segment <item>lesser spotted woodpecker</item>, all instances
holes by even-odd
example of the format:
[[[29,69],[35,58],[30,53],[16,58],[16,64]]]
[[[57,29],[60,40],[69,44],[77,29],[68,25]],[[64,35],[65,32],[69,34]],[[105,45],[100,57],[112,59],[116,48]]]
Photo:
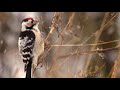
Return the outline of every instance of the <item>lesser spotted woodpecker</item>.
[[[44,49],[44,43],[40,30],[39,31],[38,26],[39,22],[36,20],[30,17],[31,18],[26,18],[22,21],[21,26],[21,30],[18,42],[18,46],[21,57],[25,65],[24,68],[25,73],[26,71],[26,78],[31,78],[32,71],[32,67],[33,68],[37,66],[37,62],[39,58],[39,56],[43,53]]]

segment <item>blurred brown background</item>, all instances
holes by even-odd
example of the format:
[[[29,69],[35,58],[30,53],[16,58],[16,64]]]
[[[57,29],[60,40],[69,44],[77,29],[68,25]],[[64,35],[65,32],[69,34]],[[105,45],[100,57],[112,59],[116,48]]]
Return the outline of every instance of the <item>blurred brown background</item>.
[[[64,78],[80,78],[91,77],[95,78],[100,77],[98,78],[107,77],[120,77],[119,58],[119,50],[120,22],[120,16],[118,12],[61,12],[60,20],[58,24],[58,29],[59,31],[62,35],[64,39],[63,40],[60,36],[58,39],[58,35],[57,31],[54,31],[50,39],[51,45],[59,45],[57,46],[53,46],[44,59],[45,63],[44,61],[45,66],[41,69],[37,69],[35,75],[34,73],[34,77],[59,78],[57,77]],[[40,29],[44,38],[45,39],[49,33],[52,20],[53,17],[55,12],[0,12],[0,78],[24,78],[25,74],[23,70],[24,70],[24,65],[19,55],[17,43],[20,31],[22,19],[29,16],[34,17],[36,17],[40,19]],[[108,48],[112,48],[113,49],[107,50],[103,52],[97,52],[97,50],[103,50]],[[89,44],[97,44],[95,45],[87,45]],[[95,51],[93,52],[86,52],[88,51]],[[99,45],[98,44],[98,43],[103,43]],[[114,49],[115,46],[116,47],[117,46],[118,47]],[[62,46],[61,44],[62,41]],[[107,42],[109,43],[104,43]],[[83,52],[85,53],[80,53]]]

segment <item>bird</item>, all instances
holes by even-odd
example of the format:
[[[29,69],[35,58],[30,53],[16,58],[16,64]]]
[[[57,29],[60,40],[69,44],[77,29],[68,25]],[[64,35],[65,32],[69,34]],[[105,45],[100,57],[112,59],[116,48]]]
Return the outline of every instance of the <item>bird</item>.
[[[41,54],[44,52],[44,41],[42,37],[41,30],[40,32],[38,25],[39,27],[39,21],[35,19],[32,17],[26,17],[28,18],[24,18],[21,23],[20,35],[19,36],[18,43],[19,53],[24,64],[24,71],[26,74],[25,78],[31,78],[32,76],[33,68],[34,70],[37,66],[38,60],[39,59]]]

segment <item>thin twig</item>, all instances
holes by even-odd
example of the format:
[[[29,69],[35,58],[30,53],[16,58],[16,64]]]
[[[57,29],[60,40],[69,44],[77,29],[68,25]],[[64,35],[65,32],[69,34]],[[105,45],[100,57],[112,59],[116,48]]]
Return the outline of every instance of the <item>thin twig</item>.
[[[50,31],[46,39],[45,38],[45,42],[49,41],[49,40],[53,33],[56,28],[56,24],[57,25],[60,18],[60,14],[62,13],[58,12],[55,12],[54,17],[54,21],[53,19],[52,24],[50,28]]]
[[[98,44],[97,43],[104,29],[103,25],[104,26],[105,25],[107,18],[109,14],[109,12],[107,12],[107,14],[106,12],[102,22],[101,26],[99,31],[96,32],[98,32],[95,39],[94,44]],[[87,61],[85,69],[85,72],[87,70],[89,65],[92,58],[92,53],[90,56],[89,54]],[[92,46],[91,51],[94,49],[95,49],[96,46]]]
[[[87,37],[89,38],[85,40],[81,45],[85,44],[85,43],[91,39],[92,37],[98,33],[98,30],[94,33],[89,37]],[[114,15],[103,27],[104,29],[116,16],[120,13],[118,13]],[[78,50],[80,49],[78,48],[72,53],[74,53]]]
[[[59,65],[59,68],[61,65],[64,64],[68,59],[77,53],[77,54],[80,47],[77,48],[74,52],[68,55],[65,55],[65,56],[60,56],[60,57],[67,57],[62,64]],[[105,28],[118,15],[118,13],[115,16],[113,16],[113,18],[110,19],[103,27]],[[95,32],[95,33],[92,34],[88,39],[84,41],[82,44],[85,44],[88,40],[98,33],[98,31]],[[85,54],[83,51],[81,55],[84,55]],[[92,51],[93,52],[93,51]],[[97,52],[98,53],[98,52]],[[80,53],[79,53],[80,54]],[[83,53],[84,53],[84,54]],[[91,53],[90,53],[91,54]],[[94,54],[94,53],[93,54]]]
[[[64,29],[60,32],[61,34],[69,28],[70,24],[75,16],[75,12],[73,12],[68,21],[67,24]],[[48,53],[54,46],[50,46],[50,47],[47,51],[46,55],[44,56],[45,58]],[[52,67],[50,67],[49,72],[51,69],[55,64],[55,63],[54,61]],[[58,40],[60,38],[57,38],[54,43],[55,44]],[[57,53],[56,52],[56,54],[57,54]]]
[[[74,11],[69,19],[68,23],[67,24],[63,30],[64,31],[68,30],[70,26],[72,21],[73,21],[75,14],[75,13]]]
[[[87,44],[83,45],[83,44],[72,45],[68,44],[64,45],[51,45],[49,46],[60,47],[68,47],[68,46],[72,47],[70,46],[75,47],[80,47],[91,46],[102,45],[112,43],[119,42],[120,40],[114,40],[112,41],[105,42],[94,44]]]
[[[68,55],[58,57],[58,58],[63,57],[67,57],[64,61],[60,66],[66,62],[69,58],[76,54],[78,54],[78,50],[79,50],[80,47],[78,47],[75,51]],[[90,53],[90,50],[88,54],[86,51],[81,53],[79,53],[79,55],[85,55],[86,53],[86,55],[90,54],[94,54],[98,53],[96,50],[95,51],[91,51]],[[92,34],[89,38],[82,43],[83,44],[84,44],[91,38],[99,32],[97,30],[96,32]],[[115,17],[116,15],[117,17],[117,13],[114,17],[114,18],[112,18],[102,27],[105,28]]]
[[[115,47],[103,49],[96,49],[88,51],[80,51],[72,53],[67,55],[61,56],[58,57],[60,58],[64,58],[72,55],[76,55],[77,54],[82,55],[95,54],[102,53],[110,51],[118,50],[120,47],[120,46],[117,46]]]
[[[88,40],[87,38],[83,43],[85,43],[89,41],[93,36],[98,35],[96,34],[100,32],[97,32],[100,30],[98,30],[94,33],[89,37],[88,36]],[[105,28],[116,16],[120,13],[117,13],[102,27]],[[108,29],[104,29],[103,31],[107,30]]]
[[[115,78],[116,76],[117,70],[117,66],[120,62],[120,49],[119,49],[117,58],[116,59],[112,68],[109,75],[109,77],[111,73],[111,78]]]

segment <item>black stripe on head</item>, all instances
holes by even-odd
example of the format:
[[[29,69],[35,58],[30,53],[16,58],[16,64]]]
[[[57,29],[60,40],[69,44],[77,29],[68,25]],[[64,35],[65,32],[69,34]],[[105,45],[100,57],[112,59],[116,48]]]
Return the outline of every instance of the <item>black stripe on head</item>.
[[[26,25],[26,29],[33,29],[33,26],[35,25],[30,26],[32,27],[27,27]]]
[[[27,18],[23,19],[22,23],[23,22],[28,22],[26,21],[30,20],[34,21],[32,17]]]

